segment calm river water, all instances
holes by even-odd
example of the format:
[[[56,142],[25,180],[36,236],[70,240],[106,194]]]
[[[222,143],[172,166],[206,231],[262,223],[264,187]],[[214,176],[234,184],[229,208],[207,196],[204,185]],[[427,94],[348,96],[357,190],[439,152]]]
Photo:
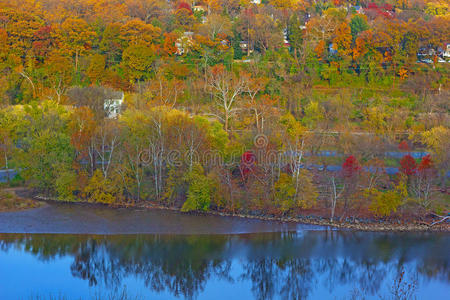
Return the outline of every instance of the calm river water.
[[[333,230],[321,227],[230,218],[184,215],[173,212],[120,210],[74,205],[50,205],[39,209],[10,213],[0,213],[0,299],[119,299],[170,299],[414,299],[445,299],[450,293],[450,235],[434,233],[374,233]]]

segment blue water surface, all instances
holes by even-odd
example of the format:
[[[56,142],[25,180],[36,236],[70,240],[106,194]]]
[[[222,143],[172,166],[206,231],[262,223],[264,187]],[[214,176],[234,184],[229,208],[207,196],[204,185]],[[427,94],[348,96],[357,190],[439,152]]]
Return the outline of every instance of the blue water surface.
[[[0,299],[33,299],[52,296],[56,299],[108,299],[125,292],[129,299],[352,299],[394,299],[405,289],[413,299],[444,299],[450,290],[450,259],[449,255],[450,235],[434,233],[377,233],[319,230],[302,230],[297,232],[203,235],[142,234],[138,235],[10,234],[0,234]]]

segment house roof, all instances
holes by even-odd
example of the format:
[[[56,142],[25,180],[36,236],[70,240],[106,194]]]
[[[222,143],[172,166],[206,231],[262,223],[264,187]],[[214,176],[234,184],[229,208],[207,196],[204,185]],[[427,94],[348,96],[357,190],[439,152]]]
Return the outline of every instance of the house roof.
[[[105,91],[105,99],[122,99],[124,95],[122,91],[118,91],[108,88],[106,88]]]

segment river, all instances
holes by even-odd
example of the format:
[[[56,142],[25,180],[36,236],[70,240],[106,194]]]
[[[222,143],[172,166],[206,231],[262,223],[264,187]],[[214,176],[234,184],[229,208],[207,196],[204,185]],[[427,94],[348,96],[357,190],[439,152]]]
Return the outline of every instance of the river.
[[[333,229],[316,226],[222,217],[188,215],[170,211],[114,209],[96,206],[53,204],[36,209],[18,212],[0,213],[0,299],[143,299],[385,299],[411,298],[424,299],[444,299],[450,292],[450,235],[445,233],[375,233]]]

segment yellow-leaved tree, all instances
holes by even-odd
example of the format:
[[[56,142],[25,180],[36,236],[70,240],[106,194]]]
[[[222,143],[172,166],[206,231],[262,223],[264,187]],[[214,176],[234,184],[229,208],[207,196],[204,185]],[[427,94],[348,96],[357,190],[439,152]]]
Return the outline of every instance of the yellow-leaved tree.
[[[404,203],[408,199],[407,182],[407,176],[400,174],[399,182],[395,185],[394,189],[386,191],[381,191],[375,188],[367,189],[364,193],[365,197],[371,199],[371,203],[368,210],[372,211],[376,215],[381,217],[390,216],[392,212],[396,212],[398,207]]]
[[[423,133],[421,141],[426,144],[428,148],[432,153],[432,157],[435,165],[441,177],[441,182],[442,186],[445,186],[446,178],[446,173],[450,168],[450,129],[441,125],[433,128]]]
[[[94,202],[101,203],[112,204],[116,202],[120,199],[119,196],[119,189],[115,183],[111,180],[104,177],[100,169],[97,169],[92,176],[83,191],[85,196],[89,202]]]
[[[275,185],[275,202],[279,204],[280,209],[284,212],[299,208],[303,209],[312,207],[315,203],[318,196],[318,193],[316,188],[312,181],[312,175],[306,170],[300,170],[298,180],[294,177],[290,176],[283,172]]]
[[[83,19],[77,18],[68,18],[62,23],[56,32],[57,37],[61,42],[61,49],[71,56],[75,56],[75,70],[78,70],[79,59],[80,55],[82,55],[91,47],[93,39],[96,37],[96,33],[91,29],[89,24]]]

